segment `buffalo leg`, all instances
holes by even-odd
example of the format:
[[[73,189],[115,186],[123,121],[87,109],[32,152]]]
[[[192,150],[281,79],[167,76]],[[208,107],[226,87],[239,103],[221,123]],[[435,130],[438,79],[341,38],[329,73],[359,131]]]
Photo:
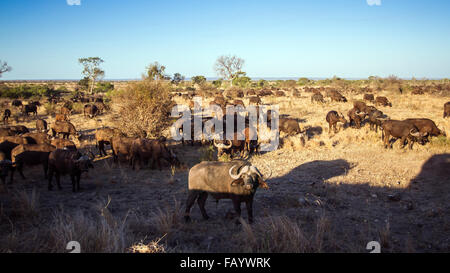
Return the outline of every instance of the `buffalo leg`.
[[[253,204],[253,200],[249,200],[247,201],[246,202],[246,206],[248,215],[248,219],[249,223],[253,223],[253,207],[252,209]]]
[[[233,200],[233,205],[236,213],[239,219],[240,216],[241,218],[241,209],[240,202],[237,200]]]
[[[17,167],[17,169],[22,178],[22,179],[26,179],[26,178],[23,173],[23,165],[24,164],[20,163],[16,165]]]
[[[54,170],[51,168],[49,168],[48,181],[48,190],[51,191],[52,189],[52,177],[53,179]]]
[[[58,189],[59,190],[63,189],[62,188],[60,182],[60,174],[59,172],[55,172],[55,177]]]
[[[201,212],[204,219],[207,220],[209,219],[209,217],[206,212],[205,207],[206,199],[207,201],[208,193],[206,192],[202,192],[199,196],[197,200],[197,202],[199,206]]]
[[[73,192],[76,192],[76,179],[75,175],[71,175],[72,189]]]
[[[48,177],[48,164],[46,161],[43,165],[44,171],[44,176],[46,180]]]
[[[197,198],[199,193],[196,191],[190,190],[188,194],[188,197],[186,203],[185,217],[185,221],[188,222],[190,221],[190,211],[195,202],[195,201]]]

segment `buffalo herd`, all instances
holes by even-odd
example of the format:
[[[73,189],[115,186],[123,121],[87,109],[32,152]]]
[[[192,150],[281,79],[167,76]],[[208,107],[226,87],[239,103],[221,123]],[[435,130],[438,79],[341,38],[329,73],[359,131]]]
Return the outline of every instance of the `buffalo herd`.
[[[84,137],[82,132],[76,129],[70,118],[73,113],[73,102],[86,103],[82,111],[84,118],[93,118],[110,109],[101,98],[76,97],[69,101],[65,101],[52,123],[48,124],[46,120],[36,117],[40,102],[29,102],[25,104],[19,100],[15,100],[10,104],[18,109],[23,116],[27,116],[31,113],[36,119],[36,130],[31,130],[22,125],[8,125],[11,114],[10,108],[4,111],[3,121],[5,126],[0,128],[0,178],[5,185],[8,175],[12,184],[16,170],[25,180],[26,166],[42,165],[44,176],[48,183],[48,191],[53,189],[52,181],[55,176],[57,188],[61,190],[60,175],[70,175],[73,192],[79,191],[81,174],[94,167],[93,163],[95,156],[92,152],[88,152],[76,146]],[[192,167],[189,172],[188,189],[185,216],[186,221],[190,221],[190,209],[197,200],[203,218],[208,219],[205,203],[209,195],[216,199],[231,199],[236,213],[241,214],[241,203],[246,202],[249,223],[253,221],[252,202],[257,188],[269,188],[266,182],[269,177],[264,177],[258,169],[247,160],[249,156],[259,151],[262,136],[256,132],[266,131],[271,132],[272,111],[265,114],[266,124],[255,131],[249,127],[249,119],[244,115],[245,127],[239,130],[234,126],[234,132],[222,132],[233,137],[229,140],[194,138],[193,126],[191,126],[191,146],[196,140],[217,147],[218,157],[227,154],[234,160],[228,162],[212,161],[204,161]],[[440,130],[432,120],[423,118],[400,120],[391,119],[376,107],[394,107],[388,98],[367,93],[363,97],[363,101],[354,101],[353,106],[347,113],[348,120],[340,111],[330,110],[325,117],[330,132],[338,133],[337,123],[342,123],[343,128],[352,127],[359,129],[369,122],[371,130],[382,129],[382,141],[385,148],[391,147],[394,140],[399,139],[403,147],[409,144],[411,150],[414,142],[424,145],[428,142],[430,137],[446,135],[444,131]],[[118,164],[125,161],[133,170],[147,166],[161,171],[164,165],[180,166],[181,162],[166,142],[165,138],[154,139],[130,136],[116,128],[102,127],[95,131],[95,143],[100,157],[107,156],[106,145],[111,147],[113,161]],[[333,102],[348,102],[347,98],[335,89],[325,90],[325,97],[316,89],[308,87],[304,90],[312,93],[311,102],[324,104],[327,97]],[[210,104],[225,110],[227,105],[241,106],[245,107],[241,92],[236,94],[216,95]],[[287,91],[263,89],[259,91],[252,90],[246,93],[250,105],[262,106],[261,97],[269,96],[284,97]],[[279,120],[279,131],[289,136],[296,136],[303,133],[296,118],[281,116]],[[444,105],[444,118],[450,117],[450,101]],[[61,102],[57,97],[49,99],[49,103]],[[203,126],[213,118],[205,118],[201,121]],[[232,123],[236,123],[238,118],[235,113]],[[226,115],[222,121],[226,129]],[[189,106],[194,108],[194,103],[191,99]],[[373,102],[375,106],[367,105],[366,102]],[[238,153],[238,158],[233,157]]]

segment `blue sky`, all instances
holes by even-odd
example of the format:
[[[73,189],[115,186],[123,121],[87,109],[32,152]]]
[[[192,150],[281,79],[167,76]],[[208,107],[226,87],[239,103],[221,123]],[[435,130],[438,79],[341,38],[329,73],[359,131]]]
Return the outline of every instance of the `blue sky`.
[[[371,75],[386,76],[393,74],[402,77],[450,78],[450,0],[333,0],[287,1],[243,0],[211,1],[189,0],[172,1],[126,0],[81,0],[80,5],[68,5],[68,0],[1,0],[0,8],[0,60],[7,61],[14,71],[4,74],[2,79],[80,79],[82,69],[77,60],[81,57],[99,56],[106,61],[102,66],[106,73],[105,79],[122,79],[139,78],[149,63],[157,61],[167,67],[166,72],[170,74],[178,72],[187,77],[198,75],[216,77],[213,66],[217,56],[234,54],[246,60],[244,69],[250,77],[329,77],[335,75],[348,78],[367,77]],[[379,2],[373,6],[367,2]]]

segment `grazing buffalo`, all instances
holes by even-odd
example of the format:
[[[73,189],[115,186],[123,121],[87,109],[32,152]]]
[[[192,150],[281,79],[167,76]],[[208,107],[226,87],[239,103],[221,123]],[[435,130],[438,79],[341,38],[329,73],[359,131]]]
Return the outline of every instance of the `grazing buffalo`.
[[[48,144],[22,144],[14,148],[11,152],[11,160],[14,164],[15,168],[19,173],[24,180],[23,167],[25,165],[31,166],[38,165],[42,164],[44,171],[45,178],[47,178],[48,163],[48,159],[49,153],[57,149],[53,146]],[[11,182],[13,182],[14,169],[11,174]]]
[[[59,121],[52,124],[51,127],[52,136],[55,137],[56,137],[57,134],[62,134],[64,139],[65,138],[68,139],[71,135],[78,139],[78,141],[81,137],[81,134],[76,131],[75,127],[72,123],[65,121],[67,122],[59,122]]]
[[[353,122],[358,130],[359,129],[361,128],[361,124],[364,119],[366,115],[366,113],[365,112],[361,112],[356,108],[352,108],[348,113],[349,121],[349,125],[352,126]]]
[[[404,120],[404,121],[412,124],[419,129],[419,132],[424,136],[423,139],[424,141],[428,141],[428,137],[437,136],[446,136],[445,132],[442,130],[440,130],[432,120],[424,118],[417,118],[415,119],[408,119]]]
[[[96,130],[95,136],[96,142],[96,146],[99,150],[99,152],[100,156],[104,155],[105,157],[107,154],[105,150],[105,145],[111,145],[112,141],[112,138],[116,136],[125,136],[119,129],[115,128],[101,128]]]
[[[386,97],[382,96],[378,96],[375,103],[378,107],[380,105],[385,107],[387,106],[392,107],[392,103],[390,102],[389,101]]]
[[[27,105],[22,105],[22,112],[25,116],[29,116],[29,113],[33,113],[35,117],[37,114],[37,106],[34,104],[29,104]]]
[[[8,124],[8,121],[11,116],[11,112],[10,109],[5,109],[2,120],[3,120],[3,121],[5,125]]]
[[[300,133],[301,133],[301,131],[297,120],[293,118],[280,118],[279,121],[279,128],[280,132],[284,132],[285,133],[289,136],[296,135]]]
[[[188,189],[188,196],[186,204],[185,217],[186,222],[190,221],[190,211],[196,199],[204,219],[209,219],[205,209],[206,200],[209,194],[217,200],[222,199],[231,199],[238,218],[241,216],[241,203],[245,201],[248,214],[248,222],[253,223],[253,199],[258,187],[268,189],[267,183],[263,180],[263,176],[255,166],[243,161],[221,162],[210,162],[204,161],[191,168],[189,172]]]
[[[337,123],[340,122],[344,124],[344,126],[347,122],[347,121],[342,113],[338,113],[338,112],[333,110],[327,113],[326,120],[328,122],[329,126],[329,134],[330,134],[333,127],[334,127],[334,132],[337,133]]]
[[[284,97],[285,95],[286,94],[282,91],[276,91],[275,94],[275,96],[280,97]]]
[[[47,122],[45,120],[41,119],[37,119],[36,122],[36,130],[39,132],[46,132],[48,131],[47,126]]]
[[[311,98],[311,102],[314,102],[325,103],[323,95],[320,93],[316,93],[312,95]]]
[[[328,95],[331,99],[332,101],[341,102],[347,102],[347,100],[341,93],[336,90],[333,90],[329,91]]]
[[[87,116],[92,119],[93,118],[99,114],[99,110],[96,105],[88,104],[84,106],[84,117],[88,117]]]
[[[416,141],[422,141],[423,134],[420,133],[418,128],[409,122],[394,120],[389,120],[382,122],[383,137],[384,141],[385,148],[387,148],[389,144],[392,149],[392,143],[390,143],[390,135],[394,138],[401,138],[401,144],[404,148],[406,145],[405,141],[408,140],[410,145],[410,149],[412,149],[413,143]]]
[[[359,111],[359,112],[366,113],[367,115],[368,111],[368,107],[365,102],[360,101],[356,101],[353,103],[354,109],[355,109]]]
[[[61,149],[57,149],[50,153],[48,159],[48,191],[52,190],[52,180],[54,173],[56,180],[58,189],[61,190],[60,180],[60,176],[68,174],[71,178],[72,184],[72,191],[75,192],[80,190],[80,180],[82,172],[87,172],[89,168],[94,168],[91,158],[76,151],[65,150]]]
[[[450,117],[450,102],[448,102],[444,104],[444,111],[443,118],[445,118]]]
[[[374,100],[374,95],[372,94],[364,94],[363,100],[364,98],[364,100],[373,102],[375,99]]]

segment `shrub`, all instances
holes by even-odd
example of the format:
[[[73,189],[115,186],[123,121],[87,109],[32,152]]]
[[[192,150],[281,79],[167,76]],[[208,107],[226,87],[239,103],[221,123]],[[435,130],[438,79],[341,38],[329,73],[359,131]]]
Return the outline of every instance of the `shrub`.
[[[120,129],[128,134],[142,136],[145,131],[147,136],[159,137],[162,131],[170,125],[170,115],[174,103],[171,99],[170,94],[171,90],[169,84],[159,81],[152,81],[145,79],[141,81],[132,83],[122,90],[112,92],[112,109],[119,114],[118,120]]]
[[[113,84],[110,82],[98,82],[96,88],[94,90],[95,93],[106,93],[110,91],[114,90],[114,84]]]
[[[206,147],[202,147],[200,153],[200,158],[199,156],[200,161],[213,161],[214,159],[214,146],[210,145]]]

